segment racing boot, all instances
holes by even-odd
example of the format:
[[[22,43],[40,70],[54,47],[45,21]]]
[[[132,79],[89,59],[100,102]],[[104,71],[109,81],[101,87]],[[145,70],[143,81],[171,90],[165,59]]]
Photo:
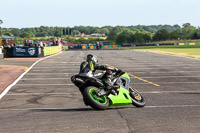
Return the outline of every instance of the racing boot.
[[[120,87],[119,85],[113,85],[111,90],[111,94],[115,95],[119,95],[118,94]]]
[[[117,91],[119,91],[120,87],[119,85],[113,85],[112,88],[113,89]]]

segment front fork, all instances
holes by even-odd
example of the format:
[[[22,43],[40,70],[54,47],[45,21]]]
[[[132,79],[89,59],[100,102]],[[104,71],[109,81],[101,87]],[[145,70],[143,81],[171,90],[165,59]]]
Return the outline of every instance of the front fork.
[[[133,87],[131,86],[129,86],[130,93],[132,93],[135,99],[140,100],[141,100],[141,96],[138,92],[137,90],[133,89]]]
[[[135,92],[135,91],[131,85],[129,87],[130,92]]]

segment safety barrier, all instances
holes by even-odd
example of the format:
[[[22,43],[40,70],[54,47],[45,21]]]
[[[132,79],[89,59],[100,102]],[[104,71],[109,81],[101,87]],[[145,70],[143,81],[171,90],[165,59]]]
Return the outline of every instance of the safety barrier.
[[[50,47],[44,47],[44,56],[52,55],[60,52],[60,50],[59,46],[52,46]]]
[[[177,45],[183,46],[190,46],[188,45],[192,46],[196,45],[200,45],[199,41],[198,43],[180,43]],[[174,44],[176,45],[178,44]]]
[[[104,45],[103,44],[102,49],[111,48],[117,48],[122,46],[120,45]],[[88,49],[96,49],[96,46],[82,46],[82,48],[83,50]]]

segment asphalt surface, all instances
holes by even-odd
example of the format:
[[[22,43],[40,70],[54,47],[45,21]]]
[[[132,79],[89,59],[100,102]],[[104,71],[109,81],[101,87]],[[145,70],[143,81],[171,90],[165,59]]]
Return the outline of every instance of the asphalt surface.
[[[58,132],[75,133],[99,133],[103,132],[112,133],[186,133],[200,133],[200,74],[200,60],[182,57],[146,52],[123,50],[103,50],[101,51],[66,51],[58,55],[43,60],[34,66],[0,101],[0,132],[5,133],[54,133]],[[141,92],[146,99],[146,106],[143,108],[137,108],[133,106],[116,107],[103,111],[96,111],[89,107],[84,105],[80,92],[70,81],[70,77],[79,71],[79,66],[83,59],[89,53],[96,54],[99,58],[99,64],[108,64],[124,70],[137,77],[131,77],[131,83],[135,88]]]

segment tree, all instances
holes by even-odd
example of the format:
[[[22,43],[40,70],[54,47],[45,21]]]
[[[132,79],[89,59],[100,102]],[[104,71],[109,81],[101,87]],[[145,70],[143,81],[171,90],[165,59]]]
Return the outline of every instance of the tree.
[[[80,33],[78,30],[73,30],[73,35],[76,35]]]
[[[116,32],[112,32],[108,35],[107,40],[113,41],[116,41],[117,37],[118,36]]]
[[[192,34],[191,38],[194,39],[200,39],[200,27],[198,30],[197,28],[193,34]]]
[[[116,39],[116,43],[118,44],[122,44],[126,42],[127,40],[127,36],[124,34],[119,34]]]
[[[3,22],[0,18],[0,24],[4,23]]]
[[[178,40],[176,39],[181,38],[180,33],[176,30],[177,31],[173,31],[169,33],[169,38],[172,40]]]
[[[113,28],[112,31],[113,32],[115,32],[119,34],[126,30],[127,28],[123,26],[117,26]]]
[[[145,33],[143,36],[145,42],[150,42],[152,39],[151,34],[149,33]]]
[[[32,36],[27,32],[23,32],[25,33],[21,33],[20,36],[20,37],[24,38],[27,37],[25,38],[30,38]]]
[[[4,33],[4,35],[11,36],[15,36],[11,33],[9,32],[5,32],[7,33]]]
[[[166,29],[162,29],[158,31],[157,31],[155,35],[153,36],[153,40],[156,41],[164,41],[169,39],[169,33]]]
[[[144,38],[142,33],[137,32],[135,35],[135,41],[136,43],[140,43],[144,42]]]
[[[136,38],[134,34],[129,34],[127,38],[127,42],[130,43],[132,43],[136,41]]]
[[[191,24],[189,23],[185,23],[181,26],[184,28],[191,27]]]
[[[15,36],[19,36],[20,34],[20,29],[16,28],[12,28],[10,32],[11,33]]]
[[[101,34],[109,35],[107,34],[109,34],[109,30],[106,28],[102,28],[101,30]]]
[[[190,39],[192,35],[195,31],[195,27],[191,26],[190,27],[186,27],[182,29],[182,33],[180,34],[182,34],[182,38],[185,39]]]

